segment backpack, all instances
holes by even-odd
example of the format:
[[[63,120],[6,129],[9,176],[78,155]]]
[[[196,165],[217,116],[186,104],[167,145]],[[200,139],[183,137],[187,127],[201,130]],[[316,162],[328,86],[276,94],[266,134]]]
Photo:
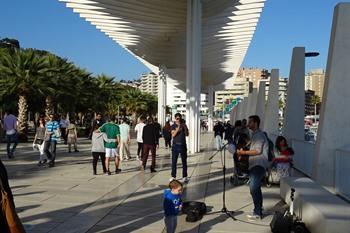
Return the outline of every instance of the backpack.
[[[202,219],[203,215],[206,214],[207,210],[207,208],[204,202],[188,201],[190,202],[185,202],[183,203],[182,212],[186,214],[187,214],[186,219],[187,222],[195,222],[201,219]]]
[[[271,162],[275,156],[274,155],[274,144],[267,135],[267,134],[268,133],[264,132],[265,135],[268,143],[268,161]]]

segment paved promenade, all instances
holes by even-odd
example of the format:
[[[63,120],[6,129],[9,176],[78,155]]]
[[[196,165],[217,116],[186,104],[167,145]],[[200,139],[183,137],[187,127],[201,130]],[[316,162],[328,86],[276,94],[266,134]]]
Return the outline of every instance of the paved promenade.
[[[66,145],[58,144],[56,167],[52,168],[36,166],[38,154],[32,150],[30,144],[20,144],[17,151],[15,160],[7,160],[5,153],[5,145],[1,144],[0,155],[9,173],[11,186],[14,193],[16,207],[28,233],[35,233],[48,232],[52,233],[95,232],[137,232],[142,233],[164,232],[162,205],[162,193],[167,184],[170,177],[170,151],[165,149],[162,138],[157,160],[157,173],[150,173],[149,168],[144,172],[139,170],[139,162],[134,160],[123,162],[121,166],[122,174],[108,176],[102,175],[100,163],[98,165],[98,176],[93,176],[92,171],[90,148],[90,141],[83,139],[79,141],[79,153],[67,153]],[[237,222],[220,213],[215,213],[204,216],[202,220],[195,223],[187,223],[183,214],[179,219],[177,232],[195,233],[199,232],[236,233],[255,233],[270,232],[269,226],[274,210],[280,208],[279,187],[263,188],[264,202],[264,208],[267,215],[262,221],[252,222],[247,221],[245,215],[252,210],[253,206],[248,186],[233,187],[229,182],[227,177],[227,206],[229,210],[234,210]],[[222,206],[222,166],[220,154],[216,155],[212,161],[207,160],[214,152],[213,136],[209,134],[203,134],[201,148],[203,152],[199,154],[189,156],[188,160],[191,177],[189,184],[185,186],[184,200],[197,200],[204,201],[212,212],[220,210]],[[227,159],[228,174],[232,173],[232,156]],[[136,143],[133,140],[131,150],[135,158]]]

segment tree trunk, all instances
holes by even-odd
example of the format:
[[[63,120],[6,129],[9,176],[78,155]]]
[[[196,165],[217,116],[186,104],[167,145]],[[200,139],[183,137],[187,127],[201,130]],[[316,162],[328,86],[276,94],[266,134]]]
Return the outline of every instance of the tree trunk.
[[[133,111],[132,116],[133,125],[136,125],[137,123],[137,114],[138,113],[134,112]]]
[[[21,134],[25,134],[27,129],[27,109],[28,107],[26,97],[22,95],[19,96],[18,107],[18,133]]]
[[[45,110],[45,114],[46,118],[49,118],[50,112],[52,115],[53,111],[53,105],[52,98],[51,96],[47,96],[45,100],[46,106]]]

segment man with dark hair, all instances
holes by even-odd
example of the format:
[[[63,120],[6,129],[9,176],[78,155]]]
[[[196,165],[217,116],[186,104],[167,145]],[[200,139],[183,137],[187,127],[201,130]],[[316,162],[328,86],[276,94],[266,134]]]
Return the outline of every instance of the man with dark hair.
[[[149,117],[148,122],[144,127],[143,129],[143,133],[142,137],[143,141],[143,147],[142,166],[144,170],[145,170],[148,157],[149,153],[149,151],[151,151],[152,159],[152,163],[150,169],[151,173],[156,172],[155,168],[156,164],[156,148],[159,147],[159,132],[157,127],[154,123],[153,117]]]
[[[59,122],[57,121],[57,117],[55,114],[51,113],[49,115],[49,120],[45,125],[46,130],[45,134],[45,138],[44,151],[46,155],[50,161],[49,163],[49,167],[54,167],[55,165],[56,152],[56,148],[57,142],[60,136],[59,133]]]
[[[223,125],[219,120],[215,125],[213,129],[214,131],[214,135],[216,143],[216,147],[217,151],[221,150],[221,149],[223,145],[222,141],[225,130],[224,126]]]
[[[14,154],[16,147],[18,143],[17,124],[17,119],[13,114],[12,110],[8,110],[7,113],[6,117],[4,119],[4,130],[6,131],[7,151],[7,155],[9,159],[14,158]],[[11,146],[12,142],[13,144],[12,149]]]
[[[230,122],[229,120],[226,124],[225,131],[225,137],[224,139],[228,142],[234,141],[233,140],[233,133],[234,129],[232,125],[231,126]]]
[[[104,139],[105,143],[105,148],[106,152],[105,156],[106,156],[105,160],[107,172],[106,175],[111,175],[111,173],[109,169],[109,164],[110,158],[115,158],[115,173],[117,174],[121,172],[121,169],[119,169],[120,158],[118,152],[118,146],[120,142],[120,131],[119,127],[115,122],[115,116],[112,116],[109,121],[109,122],[104,124],[99,128],[99,132],[105,133],[107,137]]]
[[[137,134],[137,140],[138,146],[136,159],[138,160],[142,160],[143,154],[143,141],[142,137],[143,133],[143,129],[145,125],[145,117],[141,115],[139,123],[135,126],[135,131]]]
[[[122,160],[127,160],[131,159],[130,153],[130,149],[129,147],[131,139],[130,132],[130,127],[128,123],[126,118],[122,118],[121,120],[121,124],[119,125],[120,131],[120,145],[119,152],[121,161]]]
[[[247,126],[247,120],[245,119],[242,120],[242,125],[240,129],[240,133],[239,131],[240,134],[245,134],[248,138],[249,140],[251,136],[250,133],[249,128]],[[259,121],[260,123],[260,120]]]
[[[187,182],[189,181],[187,173],[187,151],[186,138],[189,134],[189,132],[188,128],[182,119],[182,115],[180,113],[176,113],[175,116],[175,123],[172,125],[171,130],[171,134],[173,139],[172,154],[172,168],[170,181],[176,179],[177,160],[180,153],[183,167],[182,176],[183,174],[183,182]]]
[[[95,127],[96,129],[96,124],[99,128],[100,127],[104,124],[104,122],[102,118],[102,114],[101,113],[97,113],[96,116],[95,120],[92,121],[91,126],[91,130],[89,135],[89,139],[93,138],[92,137],[92,132],[93,134]]]
[[[160,124],[161,123],[159,123],[157,118],[154,118],[154,124],[157,130],[158,134],[158,146],[159,144],[159,139],[162,135],[162,128]]]
[[[254,205],[254,210],[252,214],[248,214],[247,216],[249,220],[257,220],[263,217],[262,209],[263,203],[263,198],[261,188],[261,183],[264,176],[266,172],[266,168],[268,167],[268,142],[263,132],[259,129],[260,123],[260,119],[258,115],[254,115],[249,117],[248,128],[253,131],[251,139],[250,149],[245,151],[242,149],[238,150],[237,152],[239,159],[244,156],[249,156],[249,168],[250,192],[253,199]]]

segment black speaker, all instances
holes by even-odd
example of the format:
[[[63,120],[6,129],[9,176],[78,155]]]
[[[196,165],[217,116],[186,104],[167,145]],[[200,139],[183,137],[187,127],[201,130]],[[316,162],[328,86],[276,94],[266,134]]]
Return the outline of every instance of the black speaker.
[[[289,233],[290,231],[293,219],[291,218],[293,217],[288,214],[284,214],[280,212],[275,212],[275,213],[271,222],[270,225],[272,233]]]

